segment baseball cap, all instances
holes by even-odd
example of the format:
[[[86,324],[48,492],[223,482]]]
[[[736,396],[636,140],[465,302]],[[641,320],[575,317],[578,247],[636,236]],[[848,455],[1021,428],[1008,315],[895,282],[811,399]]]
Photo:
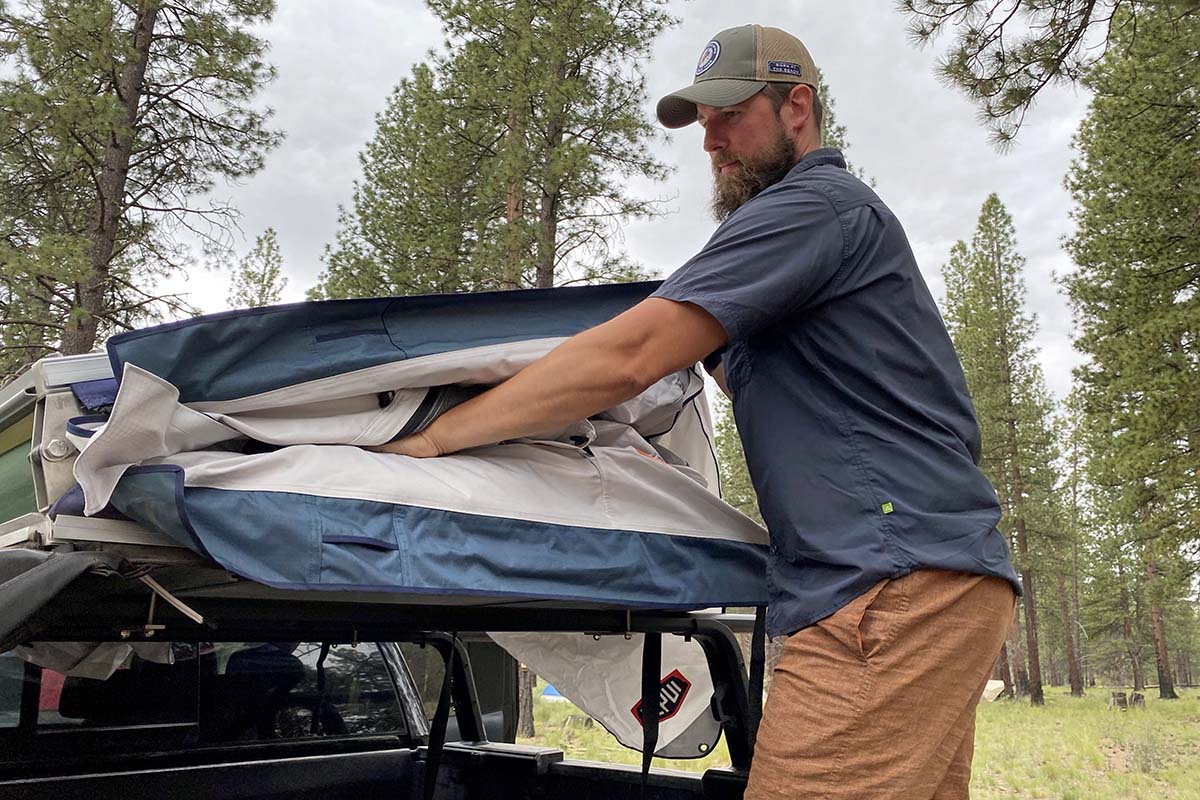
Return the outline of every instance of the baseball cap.
[[[696,104],[718,107],[734,105],[748,99],[772,82],[806,84],[816,89],[818,84],[818,72],[808,51],[798,39],[781,29],[756,25],[746,25],[725,30],[715,35],[704,48],[697,64],[693,84],[660,99],[656,110],[659,121],[667,128],[680,128],[696,121]]]

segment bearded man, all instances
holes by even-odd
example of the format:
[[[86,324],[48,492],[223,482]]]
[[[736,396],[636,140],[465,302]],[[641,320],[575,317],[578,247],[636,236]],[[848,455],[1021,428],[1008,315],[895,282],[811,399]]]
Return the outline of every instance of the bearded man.
[[[840,152],[821,148],[818,72],[803,43],[781,30],[751,25],[720,32],[704,47],[692,85],[660,100],[658,119],[672,129],[699,121],[715,175],[713,209],[720,225],[708,243],[649,298],[618,317],[571,339],[508,381],[447,413],[422,433],[382,448],[414,456],[434,456],[569,424],[633,397],[664,376],[703,360],[731,400],[771,544],[768,633],[787,636],[764,712],[746,796],[752,798],[965,798],[968,793],[976,704],[1011,623],[1019,583],[996,525],[1000,515],[997,497],[978,468],[979,431],[958,358],[897,219],[873,191],[848,172]]]

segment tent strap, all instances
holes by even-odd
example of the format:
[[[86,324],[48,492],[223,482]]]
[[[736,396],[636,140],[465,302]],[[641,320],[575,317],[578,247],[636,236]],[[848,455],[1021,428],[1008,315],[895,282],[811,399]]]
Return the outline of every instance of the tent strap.
[[[322,721],[321,717],[325,702],[326,680],[325,663],[331,649],[331,642],[322,642],[316,666],[317,700],[313,710],[310,728],[310,735],[317,735],[322,733]]]
[[[457,634],[455,633],[445,659],[445,670],[437,707],[432,721],[427,748],[423,784],[423,792],[424,800],[432,800],[435,794],[437,779],[446,738],[450,706],[452,677],[456,667],[457,651]]]
[[[765,645],[766,641],[765,624],[766,606],[760,606],[755,608],[755,618],[751,644],[751,657],[749,681],[749,710],[748,729],[750,754],[752,759],[758,731],[762,716],[765,675]]]
[[[658,632],[645,632],[643,637],[641,721],[643,729],[643,751],[641,781],[642,796],[645,797],[651,763],[658,745],[659,731],[662,645],[662,634]]]

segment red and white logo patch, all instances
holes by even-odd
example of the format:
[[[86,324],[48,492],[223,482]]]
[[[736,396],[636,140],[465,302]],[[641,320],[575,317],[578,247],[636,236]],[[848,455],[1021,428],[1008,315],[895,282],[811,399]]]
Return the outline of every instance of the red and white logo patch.
[[[659,691],[659,722],[663,721],[676,715],[680,709],[691,687],[692,683],[677,669],[661,680]],[[640,699],[633,707],[631,711],[639,725],[643,724],[642,708],[643,704]]]

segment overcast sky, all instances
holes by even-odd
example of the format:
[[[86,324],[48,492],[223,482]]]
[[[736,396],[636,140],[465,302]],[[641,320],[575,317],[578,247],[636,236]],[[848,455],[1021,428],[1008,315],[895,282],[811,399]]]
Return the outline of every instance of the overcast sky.
[[[848,128],[848,158],[876,180],[876,190],[902,221],[925,277],[936,297],[943,295],[940,271],[955,240],[970,238],[985,196],[996,191],[1014,217],[1020,250],[1025,257],[1029,304],[1040,322],[1039,344],[1049,387],[1062,398],[1070,387],[1070,370],[1080,360],[1070,345],[1070,312],[1052,277],[1072,268],[1060,245],[1070,228],[1070,198],[1061,183],[1072,157],[1071,138],[1085,112],[1088,98],[1083,90],[1061,89],[1044,92],[1011,151],[1002,155],[993,149],[971,103],[935,79],[934,67],[939,46],[921,51],[909,42],[893,0],[740,0],[695,0],[673,4],[681,23],[660,37],[645,68],[650,94],[644,110],[651,117],[657,97],[690,83],[699,52],[716,31],[751,22],[784,28],[804,40],[831,88],[837,119]],[[348,203],[360,172],[356,156],[374,133],[374,117],[397,82],[443,40],[437,22],[418,0],[343,0],[335,4],[305,0],[283,0],[274,20],[264,31],[279,78],[261,93],[261,102],[275,110],[274,125],[287,133],[283,144],[267,156],[265,169],[240,185],[226,187],[215,193],[241,210],[244,239],[236,244],[243,254],[266,227],[276,228],[288,282],[284,301],[301,300],[321,269],[321,251],[335,237],[337,205]],[[698,126],[690,126],[652,145],[657,156],[675,169],[665,184],[635,183],[632,190],[645,196],[669,198],[667,217],[628,225],[625,231],[627,249],[633,258],[665,278],[703,245],[716,226],[706,209],[711,180]],[[207,313],[226,308],[224,275],[196,270],[189,282],[171,284]]]

